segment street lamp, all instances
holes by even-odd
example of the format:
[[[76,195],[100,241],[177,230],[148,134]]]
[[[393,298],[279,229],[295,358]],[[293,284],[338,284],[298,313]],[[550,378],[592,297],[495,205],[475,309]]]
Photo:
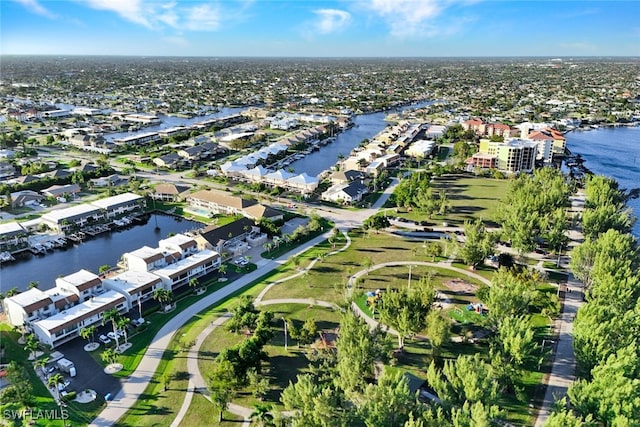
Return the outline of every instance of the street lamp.
[[[288,351],[287,340],[287,325],[286,320],[283,316],[282,321],[283,319],[284,329],[284,343],[285,351]]]

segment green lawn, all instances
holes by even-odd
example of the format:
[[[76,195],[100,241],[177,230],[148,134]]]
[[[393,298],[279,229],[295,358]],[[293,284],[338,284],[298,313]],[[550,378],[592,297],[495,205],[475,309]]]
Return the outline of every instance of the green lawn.
[[[432,186],[436,190],[444,190],[451,204],[452,210],[443,216],[435,215],[431,218],[426,218],[424,214],[414,211],[399,215],[414,221],[426,220],[433,224],[440,224],[444,221],[453,226],[462,226],[466,220],[472,221],[478,218],[483,219],[487,225],[496,226],[497,224],[493,223],[498,203],[506,194],[511,181],[464,175],[447,175],[433,178]]]
[[[288,337],[288,351],[284,350],[284,332],[282,318],[292,319],[299,325],[309,318],[313,318],[316,323],[318,330],[333,330],[338,326],[340,318],[340,312],[327,308],[302,304],[281,304],[261,307],[261,309],[273,312],[275,320],[272,329],[274,336],[270,342],[263,348],[269,356],[269,361],[263,365],[263,371],[271,381],[271,387],[264,402],[282,408],[279,402],[280,393],[291,381],[295,381],[296,376],[306,371],[309,363],[305,354],[307,348],[299,348],[294,340]],[[223,327],[215,330],[204,342],[201,348],[199,363],[201,372],[210,371],[214,365],[214,359],[222,349],[234,345],[248,337],[229,332]],[[234,402],[246,407],[252,407],[259,402],[252,394],[250,388],[247,387],[236,391]],[[191,414],[193,408],[188,410]]]

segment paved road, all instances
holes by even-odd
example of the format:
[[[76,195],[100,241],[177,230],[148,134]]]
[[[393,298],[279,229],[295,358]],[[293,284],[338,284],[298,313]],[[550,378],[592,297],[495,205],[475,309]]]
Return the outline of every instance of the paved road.
[[[540,427],[544,425],[552,410],[556,400],[560,399],[566,395],[568,388],[575,379],[575,367],[576,363],[573,345],[573,321],[578,310],[583,305],[583,285],[570,274],[567,285],[571,292],[565,294],[565,300],[560,318],[556,322],[556,329],[559,333],[551,372],[548,378],[544,401],[539,411],[535,426]],[[572,211],[580,213],[584,210],[585,194],[579,193],[571,198]],[[568,232],[570,240],[569,247],[573,248],[583,241],[584,237],[579,228],[575,227]]]
[[[264,274],[283,264],[295,253],[301,253],[327,239],[330,230],[275,260],[267,262],[254,271],[235,281],[191,305],[189,309],[182,311],[165,324],[156,335],[147,350],[135,372],[130,375],[120,391],[92,423],[90,427],[102,427],[115,425],[118,420],[133,406],[139,397],[144,391],[153,376],[172,337],[176,330],[186,323],[194,314],[204,310],[247,285]]]

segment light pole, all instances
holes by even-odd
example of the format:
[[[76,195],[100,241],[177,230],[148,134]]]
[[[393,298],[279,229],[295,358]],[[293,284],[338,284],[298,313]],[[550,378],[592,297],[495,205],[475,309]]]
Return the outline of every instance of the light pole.
[[[283,316],[282,321],[283,319],[284,329],[284,343],[285,351],[288,351],[287,340],[287,325],[286,320]]]

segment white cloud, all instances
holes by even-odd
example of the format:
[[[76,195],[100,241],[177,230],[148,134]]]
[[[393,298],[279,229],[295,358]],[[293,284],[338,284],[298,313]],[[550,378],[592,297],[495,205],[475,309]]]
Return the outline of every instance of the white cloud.
[[[421,36],[434,36],[444,34],[452,34],[460,29],[460,25],[446,25],[438,20],[446,9],[456,4],[465,4],[474,3],[474,0],[370,0],[366,7],[384,19],[390,27],[391,34],[398,37]]]
[[[22,5],[32,13],[47,17],[53,19],[57,17],[57,16],[39,3],[38,0],[13,0]]]
[[[202,3],[170,1],[163,3],[153,0],[84,0],[84,4],[94,9],[114,12],[126,20],[154,30],[161,30],[168,27],[182,31],[213,31],[219,29],[221,21],[219,8],[209,3]],[[242,7],[246,7],[246,3],[241,3]],[[36,1],[34,0],[22,0],[26,1]]]
[[[318,32],[322,34],[329,34],[343,29],[349,22],[351,18],[351,14],[343,10],[331,9],[320,9],[313,12],[318,16],[318,20],[315,25]]]
[[[141,0],[85,0],[86,4],[90,7],[95,9],[111,11],[115,12],[122,17],[130,21],[144,26],[148,28],[152,28],[151,22],[147,16],[148,12]]]
[[[186,10],[185,19],[183,26],[185,29],[193,31],[212,31],[217,30],[220,24],[220,14],[218,9],[207,4],[201,4],[203,5],[194,6]]]

